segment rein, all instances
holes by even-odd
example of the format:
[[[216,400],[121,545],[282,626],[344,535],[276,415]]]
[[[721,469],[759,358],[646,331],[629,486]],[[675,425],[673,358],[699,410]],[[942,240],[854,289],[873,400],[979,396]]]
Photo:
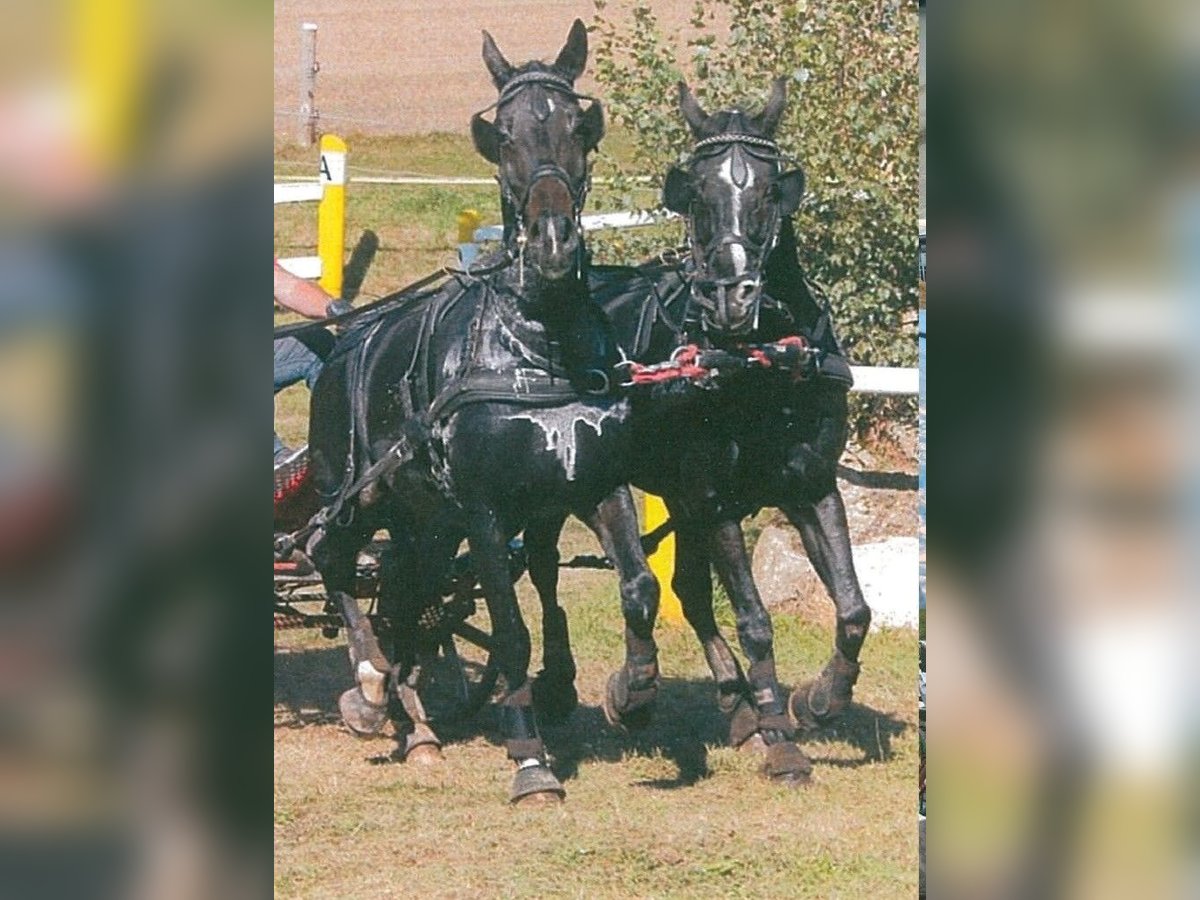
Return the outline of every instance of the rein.
[[[507,247],[498,262],[463,269],[445,266],[424,277],[405,286],[385,297],[339,315],[318,320],[288,324],[274,328],[274,340],[332,326],[342,326],[365,318],[370,314],[382,315],[415,299],[417,292],[446,277],[464,277],[475,279],[498,272],[509,267],[516,259]]]
[[[688,344],[677,348],[666,362],[647,366],[630,360],[617,364],[630,370],[629,379],[621,387],[634,387],[683,380],[710,387],[725,370],[772,369],[792,373],[793,380],[800,381],[820,372],[820,363],[823,353],[819,348],[812,347],[803,336],[793,335],[772,342],[738,344],[731,350],[702,348],[695,344]]]

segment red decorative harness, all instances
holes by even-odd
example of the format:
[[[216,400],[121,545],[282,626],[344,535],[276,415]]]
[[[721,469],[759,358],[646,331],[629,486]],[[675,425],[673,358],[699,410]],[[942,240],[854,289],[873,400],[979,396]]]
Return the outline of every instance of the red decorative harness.
[[[737,344],[732,350],[716,349],[703,349],[694,344],[682,345],[672,353],[670,359],[662,363],[646,365],[631,361],[621,364],[629,368],[630,377],[625,385],[646,385],[682,379],[698,382],[709,381],[723,369],[734,368],[777,368],[783,370],[794,370],[796,380],[807,378],[810,365],[817,353],[802,336],[794,335],[772,342],[756,344]]]

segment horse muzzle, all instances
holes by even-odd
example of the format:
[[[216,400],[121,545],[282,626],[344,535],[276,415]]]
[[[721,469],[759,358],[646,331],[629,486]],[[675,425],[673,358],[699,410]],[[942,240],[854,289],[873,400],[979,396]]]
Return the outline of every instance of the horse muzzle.
[[[577,273],[581,247],[581,237],[574,219],[566,215],[543,213],[531,222],[524,251],[526,262],[536,268],[543,277],[549,280],[560,280]]]
[[[755,278],[741,278],[728,280],[698,280],[693,283],[693,298],[702,309],[705,326],[708,330],[730,335],[743,335],[756,329],[762,294],[762,282]]]

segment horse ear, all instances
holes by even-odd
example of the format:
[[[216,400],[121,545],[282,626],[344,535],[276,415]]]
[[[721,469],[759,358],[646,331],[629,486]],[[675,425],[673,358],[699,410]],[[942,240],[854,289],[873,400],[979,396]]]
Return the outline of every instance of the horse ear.
[[[472,116],[471,125],[471,131],[474,144],[477,150],[486,160],[495,165],[499,165],[501,138],[499,128],[493,123],[487,120],[480,114]]]
[[[586,26],[578,17],[572,25],[567,41],[555,60],[554,67],[573,83],[583,72],[586,64],[588,52],[588,43]]]
[[[682,215],[687,213],[691,205],[693,197],[693,191],[690,176],[686,170],[678,166],[671,166],[664,181],[662,196],[663,207],[671,211]]]
[[[586,152],[590,152],[596,149],[605,132],[605,124],[602,106],[599,102],[593,102],[583,113],[576,131],[583,142]]]
[[[787,92],[786,88],[787,82],[786,77],[780,77],[774,80],[770,96],[762,112],[758,115],[757,120],[764,133],[769,136],[773,136],[781,120],[786,106]]]
[[[805,183],[804,171],[797,169],[782,173],[775,178],[774,188],[780,204],[780,214],[785,217],[793,215],[797,210],[804,193]]]
[[[502,89],[512,76],[514,70],[500,51],[488,31],[483,30],[483,59],[497,89]]]
[[[680,80],[678,84],[679,94],[679,105],[685,120],[697,138],[702,136],[704,127],[709,117],[701,107],[686,82]]]

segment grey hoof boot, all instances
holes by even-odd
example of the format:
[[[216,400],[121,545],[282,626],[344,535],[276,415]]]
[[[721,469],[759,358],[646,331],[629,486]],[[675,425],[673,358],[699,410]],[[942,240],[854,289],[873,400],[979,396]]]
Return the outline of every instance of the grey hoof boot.
[[[860,672],[859,664],[846,659],[839,653],[832,658],[815,680],[794,690],[789,699],[789,710],[793,720],[798,727],[813,728],[828,725],[840,716],[851,703],[854,688]]]
[[[799,786],[811,782],[812,763],[793,741],[782,741],[777,743],[766,745],[766,757],[762,770],[764,775],[774,781],[792,786]]]
[[[730,715],[729,730],[729,745],[735,749],[760,750],[765,746],[759,734],[759,716],[750,701],[744,697],[739,697]]]
[[[604,714],[609,724],[624,732],[643,729],[651,723],[658,689],[657,678],[649,682],[647,687],[631,688],[626,670],[622,669],[610,676],[607,685],[603,705]]]
[[[510,795],[510,802],[514,804],[537,803],[548,803],[557,804],[565,798],[566,791],[548,766],[544,764],[517,769]]]
[[[338,703],[343,720],[353,733],[364,738],[374,737],[380,734],[388,720],[387,703],[376,704],[366,700],[358,686],[347,690],[340,697]]]

